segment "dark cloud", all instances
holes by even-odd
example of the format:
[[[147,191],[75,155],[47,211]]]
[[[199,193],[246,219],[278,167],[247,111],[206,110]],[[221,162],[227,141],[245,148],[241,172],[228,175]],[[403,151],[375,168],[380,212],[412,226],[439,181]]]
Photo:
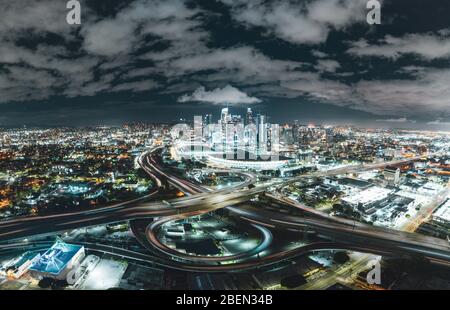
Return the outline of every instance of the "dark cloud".
[[[123,97],[123,104],[111,106],[108,118],[129,120],[137,107],[130,108],[133,102],[158,102],[154,104],[140,106],[138,116],[144,109],[176,109],[181,115],[191,113],[197,102],[214,104],[255,104],[269,114],[285,115],[276,110],[297,104],[307,106],[325,120],[331,116],[325,112],[325,107],[331,106],[357,118],[366,118],[371,114],[373,123],[409,124],[422,123],[435,126],[446,125],[450,116],[450,93],[447,86],[450,82],[450,29],[445,12],[450,13],[450,3],[439,0],[440,6],[424,6],[418,1],[383,1],[382,26],[370,26],[365,23],[366,0],[257,1],[224,0],[213,2],[208,1],[154,0],[114,1],[82,0],[83,17],[81,26],[70,26],[65,22],[66,10],[64,1],[42,0],[0,1],[0,10],[5,13],[0,24],[0,106],[10,117],[0,119],[0,123],[29,122],[31,112],[42,116],[37,119],[45,122],[45,110],[49,118],[71,121],[64,113],[80,115],[92,109],[89,120],[102,122],[102,105],[112,97]],[[418,6],[422,20],[421,26],[415,22]],[[59,113],[48,113],[52,109]]]

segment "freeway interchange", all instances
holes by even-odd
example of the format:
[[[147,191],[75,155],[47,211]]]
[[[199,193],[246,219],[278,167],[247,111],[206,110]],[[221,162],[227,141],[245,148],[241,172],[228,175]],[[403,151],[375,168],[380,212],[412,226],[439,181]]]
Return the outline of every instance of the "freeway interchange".
[[[445,240],[373,226],[331,216],[293,202],[278,195],[274,189],[310,177],[322,177],[382,168],[389,165],[399,164],[419,159],[411,158],[406,160],[366,165],[356,165],[325,171],[319,171],[284,180],[268,183],[258,183],[255,175],[249,172],[231,171],[244,177],[245,181],[235,186],[213,191],[207,187],[185,180],[166,171],[157,160],[161,147],[157,147],[141,155],[138,159],[139,164],[154,180],[157,187],[154,192],[142,198],[93,210],[52,215],[17,218],[0,222],[0,242],[9,242],[27,237],[61,232],[78,228],[125,221],[148,219],[149,223],[143,236],[134,235],[156,255],[147,257],[165,266],[181,270],[213,272],[218,271],[239,271],[267,265],[320,249],[344,249],[383,255],[402,256],[419,256],[439,264],[450,265],[450,245]],[[194,256],[178,252],[166,246],[158,240],[156,233],[164,223],[171,221],[208,213],[225,207],[228,212],[242,220],[251,223],[252,227],[260,232],[262,239],[258,246],[251,250],[231,256]],[[269,245],[272,239],[270,230],[281,230],[300,233],[306,230],[314,230],[329,241],[305,246],[293,249],[285,249],[259,256]],[[246,202],[259,195],[263,195],[275,203],[285,205],[302,211],[302,216],[295,216],[254,207]],[[188,195],[181,198],[161,202],[150,201],[167,183]]]

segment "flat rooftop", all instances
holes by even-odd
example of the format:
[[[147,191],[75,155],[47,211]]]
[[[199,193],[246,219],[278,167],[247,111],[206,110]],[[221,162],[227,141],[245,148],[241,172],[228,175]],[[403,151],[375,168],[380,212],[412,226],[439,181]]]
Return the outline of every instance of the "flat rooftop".
[[[363,180],[353,178],[343,177],[345,178],[338,179],[339,184],[347,185],[351,185],[356,187],[361,188],[369,187],[371,184],[370,182]]]
[[[38,259],[31,265],[29,269],[35,271],[57,275],[65,268],[70,261],[83,247],[78,245],[67,244],[60,240],[58,240]]]
[[[349,203],[353,205],[356,205],[360,203],[363,205],[374,203],[374,202],[382,200],[388,197],[388,196],[392,191],[392,190],[376,186],[374,186],[367,189],[360,191],[359,193],[347,196],[342,199],[345,202]]]
[[[14,264],[14,265],[17,269],[19,267],[28,261],[30,261],[34,259],[38,253],[29,251],[20,256],[20,257]]]
[[[440,207],[439,207],[433,215],[433,218],[441,220],[441,221],[450,222],[450,198]]]

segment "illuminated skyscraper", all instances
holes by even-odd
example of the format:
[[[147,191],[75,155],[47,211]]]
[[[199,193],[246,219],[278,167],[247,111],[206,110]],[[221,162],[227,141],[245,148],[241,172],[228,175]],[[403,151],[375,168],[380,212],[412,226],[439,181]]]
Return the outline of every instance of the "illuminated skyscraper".
[[[212,114],[206,114],[205,116],[204,114],[203,121],[203,126],[207,126],[211,124],[212,124]]]
[[[246,121],[245,125],[248,125],[253,124],[254,120],[253,122],[253,114],[251,108],[247,108]]]
[[[221,112],[221,118],[220,120],[221,124],[226,124],[229,120],[229,109],[227,108],[223,108]]]
[[[227,125],[229,117],[229,112],[228,108],[223,108],[221,112],[220,125],[221,125],[222,135],[222,144],[225,146],[227,138]]]
[[[264,115],[258,114],[257,117],[257,127],[258,135],[257,133],[258,141],[258,148],[261,150],[266,150],[267,135],[267,131],[266,116]]]

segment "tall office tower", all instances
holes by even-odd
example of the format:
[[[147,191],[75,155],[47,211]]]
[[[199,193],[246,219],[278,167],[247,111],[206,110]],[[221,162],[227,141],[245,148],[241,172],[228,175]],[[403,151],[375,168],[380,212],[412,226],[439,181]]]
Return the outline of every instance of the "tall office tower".
[[[257,134],[258,140],[258,148],[262,151],[266,150],[267,132],[266,116],[264,115],[258,114],[257,117],[257,124],[258,136]]]
[[[333,128],[329,127],[325,129],[325,134],[326,142],[330,144],[333,143],[334,139],[334,133]]]
[[[213,125],[212,120],[212,114],[207,114],[203,116],[203,136],[207,141],[211,140],[212,136],[212,129]]]
[[[244,130],[243,121],[241,115],[236,115],[228,114],[227,116],[226,131],[226,143],[225,147],[228,149],[234,149],[241,145],[243,142],[243,136]]]
[[[299,143],[299,136],[300,138],[299,130],[299,126],[298,124],[294,124],[292,127],[292,133],[293,143],[298,145]]]
[[[228,108],[223,108],[221,112],[221,124],[226,124],[229,120],[229,112]]]
[[[194,122],[193,135],[191,135],[191,140],[197,141],[201,141],[203,136],[204,127],[202,125],[202,117],[200,116],[194,116]]]
[[[309,131],[308,127],[300,125],[297,127],[296,127],[294,139],[298,146],[304,146],[308,145],[310,141],[309,136]]]
[[[241,115],[230,115],[229,118],[229,123],[236,124],[234,125],[242,123],[242,119]]]
[[[248,151],[254,155],[256,154],[257,146],[257,132],[258,130],[256,124],[252,123],[254,124],[250,124],[245,127],[245,136],[244,134],[245,139],[244,143]]]
[[[280,137],[280,128],[278,124],[269,124],[267,127],[267,141],[266,146],[267,144],[267,150],[274,154],[278,154],[279,150]]]
[[[253,114],[251,108],[247,108],[246,121],[245,125],[248,125],[253,124]]]
[[[204,114],[203,121],[203,126],[207,126],[211,124],[212,124],[212,114],[206,114],[205,116]]]
[[[247,112],[245,118],[245,131],[244,136],[245,142],[245,146],[250,153],[252,153],[252,157],[256,152],[257,146],[257,130],[258,130],[253,117],[253,113],[251,108],[247,108]]]
[[[290,126],[285,126],[283,127],[282,128],[282,132],[280,140],[287,146],[289,146],[293,144],[294,142],[294,135],[293,137],[294,131],[294,127]]]
[[[223,108],[221,112],[221,116],[220,121],[222,132],[222,142],[224,145],[225,146],[227,139],[228,134],[227,133],[227,125],[229,121],[229,112],[228,108]]]

